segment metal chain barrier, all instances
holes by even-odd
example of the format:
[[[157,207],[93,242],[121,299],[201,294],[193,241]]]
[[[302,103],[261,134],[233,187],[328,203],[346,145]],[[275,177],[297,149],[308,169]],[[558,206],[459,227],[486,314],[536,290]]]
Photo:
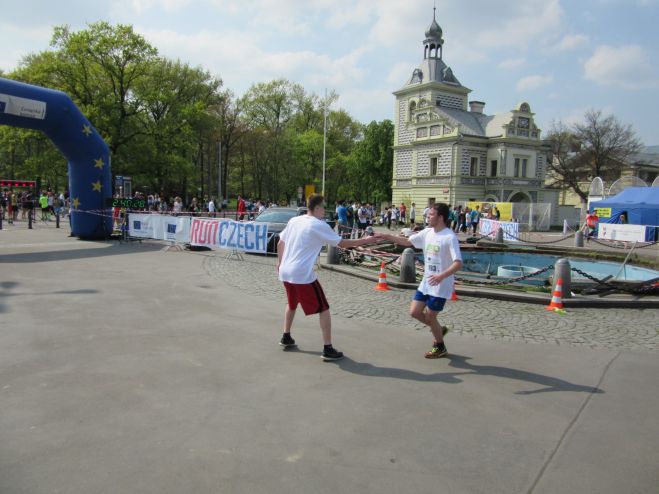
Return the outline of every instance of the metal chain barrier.
[[[559,239],[550,241],[531,241],[525,240],[505,231],[505,235],[523,243],[536,244],[540,244],[544,245],[558,243],[568,239],[575,236],[576,232],[570,234]]]
[[[604,286],[613,290],[634,294],[647,294],[655,291],[659,291],[659,279],[655,279],[642,282],[633,287],[628,288],[600,279],[585,272],[575,267],[571,267],[571,270],[584,277],[594,282],[599,286]]]
[[[628,250],[631,247],[624,246],[620,246],[603,242],[595,238],[591,238],[588,240],[591,240],[596,243],[600,245],[616,249]],[[646,248],[657,244],[658,242],[654,241],[656,242],[651,242],[644,245],[639,246],[638,244],[633,248],[637,249]]]
[[[455,276],[455,280],[465,284],[478,285],[494,286],[503,285],[507,285],[519,282],[533,277],[538,276],[547,272],[554,269],[554,265],[548,265],[548,266],[538,271],[531,273],[519,277],[498,281],[476,281]]]

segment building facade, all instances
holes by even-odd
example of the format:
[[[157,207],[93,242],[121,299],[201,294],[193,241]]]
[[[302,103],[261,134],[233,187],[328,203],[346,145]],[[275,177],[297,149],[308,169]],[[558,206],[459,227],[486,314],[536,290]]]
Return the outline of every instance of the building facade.
[[[434,202],[456,203],[470,200],[496,202],[557,202],[556,191],[544,188],[545,174],[549,148],[544,144],[529,103],[523,102],[511,111],[487,116],[483,111],[485,102],[467,100],[471,90],[462,85],[450,68],[443,60],[443,33],[433,14],[433,20],[425,35],[423,61],[412,73],[410,79],[396,92],[394,158],[392,200],[394,204],[415,202],[418,207]]]

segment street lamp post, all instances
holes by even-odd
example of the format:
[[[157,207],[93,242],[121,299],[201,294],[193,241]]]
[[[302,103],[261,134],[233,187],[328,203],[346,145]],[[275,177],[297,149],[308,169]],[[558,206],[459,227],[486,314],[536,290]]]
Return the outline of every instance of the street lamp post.
[[[324,119],[323,134],[323,152],[322,173],[322,195],[325,196],[325,182],[326,160],[326,138],[327,116],[327,89],[325,89],[325,98],[323,106],[323,115]]]

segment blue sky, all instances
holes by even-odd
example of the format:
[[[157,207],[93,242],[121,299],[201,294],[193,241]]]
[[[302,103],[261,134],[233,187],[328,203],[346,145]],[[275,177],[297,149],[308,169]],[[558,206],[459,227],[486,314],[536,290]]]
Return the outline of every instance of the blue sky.
[[[433,0],[115,0],[107,1],[58,0],[31,0],[13,3],[0,19],[0,68],[6,71],[15,67],[23,55],[48,48],[53,25],[68,24],[75,30],[97,20],[131,24],[166,56],[201,66],[222,79],[225,86],[240,95],[253,83],[284,77],[322,95],[326,87],[340,94],[338,105],[362,122],[393,118],[394,102],[392,91],[399,89],[422,59],[424,32],[432,20]],[[659,13],[659,0],[526,0],[517,3],[506,0],[436,0],[437,20],[444,32],[444,60],[463,84],[473,90],[469,98],[486,102],[485,113],[490,114],[510,110],[521,100],[528,101],[542,130],[547,131],[552,121],[580,122],[585,111],[592,108],[615,114],[623,123],[632,125],[644,144],[659,144],[659,30],[655,29]]]

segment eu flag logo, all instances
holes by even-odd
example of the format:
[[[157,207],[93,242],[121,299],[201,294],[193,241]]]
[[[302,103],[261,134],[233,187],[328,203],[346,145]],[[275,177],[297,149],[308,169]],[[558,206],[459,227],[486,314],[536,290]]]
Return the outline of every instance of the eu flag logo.
[[[135,220],[133,223],[133,228],[136,230],[141,230],[141,221],[139,221]]]
[[[176,232],[176,224],[167,224],[167,232],[170,234],[175,234]]]

